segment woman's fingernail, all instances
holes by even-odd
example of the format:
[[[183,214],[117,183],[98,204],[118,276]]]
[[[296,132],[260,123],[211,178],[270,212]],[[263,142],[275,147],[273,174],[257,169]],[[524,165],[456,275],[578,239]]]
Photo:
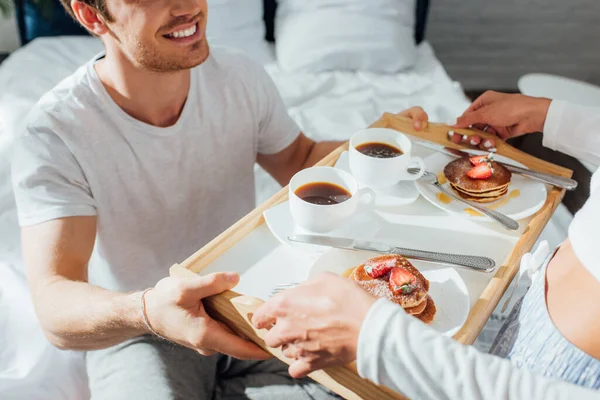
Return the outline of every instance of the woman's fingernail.
[[[490,140],[486,140],[484,143],[484,147],[488,148],[492,147],[492,144]]]
[[[467,135],[463,135],[462,140],[463,141],[467,141],[468,137]]]
[[[478,146],[480,143],[480,138],[479,138],[476,136],[471,138],[470,143],[473,146]]]
[[[449,138],[452,138],[454,135],[454,131],[450,130],[449,132],[448,130],[448,134]]]
[[[421,122],[419,121],[415,121],[414,124],[414,128],[418,130],[421,129]]]

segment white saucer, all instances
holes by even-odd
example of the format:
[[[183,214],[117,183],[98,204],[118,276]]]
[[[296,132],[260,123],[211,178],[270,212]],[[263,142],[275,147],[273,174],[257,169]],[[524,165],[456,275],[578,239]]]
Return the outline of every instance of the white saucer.
[[[401,181],[400,183],[390,188],[375,190],[376,194],[375,208],[388,208],[410,204],[416,201],[419,196],[419,192],[414,181]],[[336,163],[335,167],[351,173],[349,166],[349,153],[346,151],[341,154]]]
[[[409,260],[430,282],[429,294],[434,301],[437,310],[434,320],[429,326],[447,336],[454,336],[466,321],[469,311],[469,295],[467,287],[461,276],[451,267],[422,262],[414,260]],[[381,255],[369,252],[331,249],[320,256],[310,269],[307,279],[311,279],[324,272],[331,272],[341,275],[349,269],[359,265],[369,258]]]
[[[485,207],[490,207],[503,214],[515,220],[526,218],[536,213],[545,203],[547,196],[547,192],[545,184],[518,174],[512,174],[507,194],[495,202],[480,204]],[[467,205],[451,198],[448,203],[443,203],[438,196],[439,191],[434,186],[418,180],[416,186],[424,198],[441,209],[471,220],[492,222],[492,219],[481,214],[475,215],[468,214],[464,209],[470,209]],[[440,153],[435,153],[424,159],[428,170],[439,177],[443,172],[445,166],[456,158]],[[526,167],[521,163],[500,155],[494,155],[496,160],[517,166]],[[452,192],[453,191],[448,182],[443,187]],[[511,198],[511,193],[519,193],[518,197]],[[482,151],[477,153],[488,154]]]
[[[289,241],[288,237],[297,234],[314,234],[296,226],[289,209],[289,204],[287,201],[267,210],[263,214],[267,225],[275,237],[281,242],[303,251],[312,252],[323,252],[327,250],[327,247],[313,245]],[[369,212],[357,214],[351,218],[341,227],[333,231],[327,233],[328,236],[357,239],[362,240],[370,240],[376,235],[380,227],[375,217]]]

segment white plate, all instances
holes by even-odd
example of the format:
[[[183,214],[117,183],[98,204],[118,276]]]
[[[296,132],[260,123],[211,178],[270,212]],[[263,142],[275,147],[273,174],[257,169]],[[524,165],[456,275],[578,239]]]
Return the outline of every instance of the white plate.
[[[542,207],[546,200],[547,192],[545,184],[517,174],[513,174],[507,195],[494,202],[481,204],[485,207],[491,208],[515,220],[526,218],[536,213]],[[481,221],[494,221],[485,215],[472,215],[464,211],[470,207],[463,203],[453,199],[448,203],[442,203],[438,197],[439,192],[434,186],[417,180],[417,187],[423,197],[436,206],[448,212],[457,214],[469,219]],[[440,153],[436,153],[431,155],[424,160],[428,170],[438,175],[438,180],[445,166],[456,158]],[[495,160],[510,164],[526,167],[520,163],[500,155],[495,155]],[[452,190],[448,182],[442,185],[451,192]],[[511,193],[519,193],[518,197],[511,197]],[[476,152],[482,154],[486,152]]]
[[[288,241],[288,237],[297,234],[314,234],[296,226],[289,209],[289,204],[287,201],[269,209],[263,213],[266,223],[273,234],[279,241],[283,243],[304,251],[315,252],[323,252],[328,249],[325,247]],[[379,230],[380,225],[370,212],[355,215],[351,218],[341,227],[326,234],[329,236],[367,240],[372,239]]]
[[[453,336],[462,326],[466,320],[469,312],[469,296],[467,286],[459,274],[451,267],[411,260],[412,264],[430,281],[430,288],[429,293],[435,303],[437,310],[435,317],[430,326],[447,336]],[[331,272],[341,275],[349,269],[359,265],[369,258],[381,255],[369,252],[331,249],[320,256],[312,266],[308,274],[308,279],[314,278],[319,274],[325,272]]]
[[[398,206],[410,204],[416,201],[419,196],[419,192],[414,181],[402,181],[390,188],[375,190],[376,196],[375,207],[380,209],[385,208],[390,208]],[[349,153],[345,150],[340,156],[335,164],[335,168],[339,168],[347,172],[351,173],[349,166]]]

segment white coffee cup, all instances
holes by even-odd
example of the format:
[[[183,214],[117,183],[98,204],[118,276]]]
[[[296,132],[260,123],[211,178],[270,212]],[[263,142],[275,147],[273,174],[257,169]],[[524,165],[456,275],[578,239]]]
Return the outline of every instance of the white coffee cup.
[[[425,166],[421,157],[411,157],[412,144],[407,136],[393,129],[381,128],[369,128],[355,133],[350,140],[349,147],[349,163],[350,169],[354,177],[364,186],[375,189],[381,189],[390,187],[395,185],[402,181],[410,181],[419,179],[425,173]],[[403,154],[399,156],[390,158],[377,158],[366,155],[357,150],[356,147],[367,143],[384,143],[400,149]],[[406,170],[412,166],[417,166],[420,170],[418,174],[411,174]]]
[[[333,167],[313,167],[298,172],[291,180],[289,186],[289,204],[291,214],[297,226],[305,230],[317,233],[326,233],[339,227],[351,217],[360,212],[371,210],[375,202],[375,194],[372,190],[365,188],[360,190],[357,180],[349,173]],[[313,204],[302,199],[294,192],[303,185],[321,182],[330,183],[342,187],[352,195],[349,199],[337,204],[323,205]]]

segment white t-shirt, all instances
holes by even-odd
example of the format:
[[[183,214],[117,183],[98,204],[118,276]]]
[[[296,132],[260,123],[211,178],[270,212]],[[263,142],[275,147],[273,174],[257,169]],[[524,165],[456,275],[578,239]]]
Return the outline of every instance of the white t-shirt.
[[[255,207],[254,164],[258,153],[273,154],[285,149],[297,138],[300,130],[289,116],[275,86],[263,68],[239,54],[220,48],[212,48],[209,58],[201,65],[192,69],[190,90],[179,120],[171,127],[161,128],[144,123],[129,116],[110,97],[92,66],[102,55],[96,57],[44,96],[29,115],[26,131],[18,138],[12,163],[12,174],[20,224],[25,226],[69,216],[97,216],[97,236],[89,267],[89,282],[108,289],[122,291],[137,290],[151,286],[167,275],[170,265],[184,260]]]

